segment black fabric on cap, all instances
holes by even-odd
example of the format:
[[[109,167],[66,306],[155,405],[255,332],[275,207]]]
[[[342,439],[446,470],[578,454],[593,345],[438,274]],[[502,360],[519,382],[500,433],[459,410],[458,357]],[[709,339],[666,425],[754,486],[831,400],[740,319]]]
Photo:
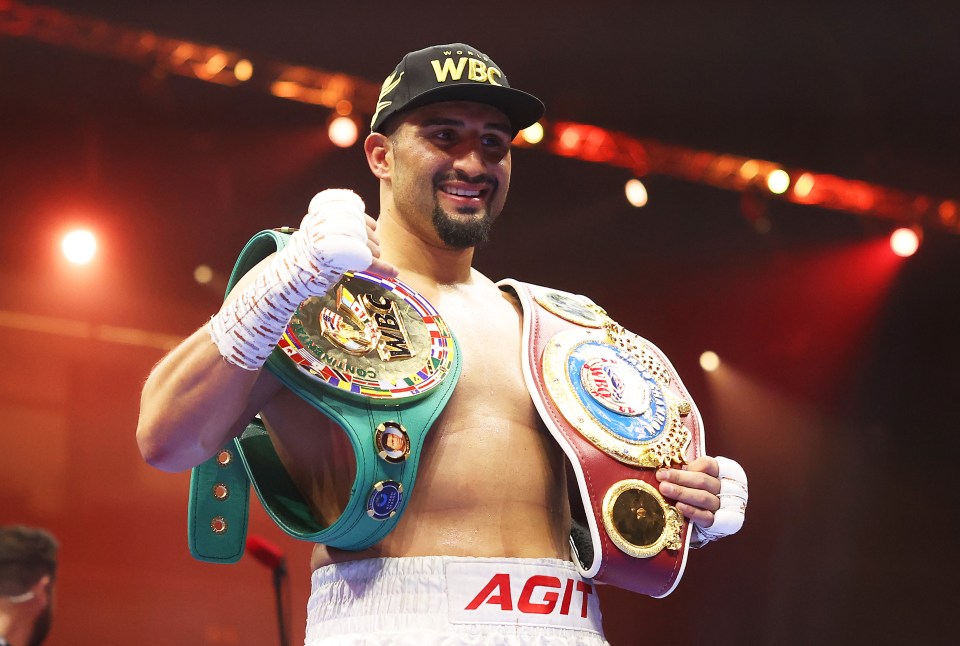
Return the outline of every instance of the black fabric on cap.
[[[497,108],[507,116],[513,127],[514,133],[533,124],[544,114],[545,108],[542,102],[533,95],[511,87],[506,76],[493,60],[475,48],[462,43],[433,46],[406,54],[394,70],[383,83],[376,111],[371,121],[371,131],[382,132],[384,125],[390,117],[403,111],[432,103],[450,101],[466,101],[484,103]]]

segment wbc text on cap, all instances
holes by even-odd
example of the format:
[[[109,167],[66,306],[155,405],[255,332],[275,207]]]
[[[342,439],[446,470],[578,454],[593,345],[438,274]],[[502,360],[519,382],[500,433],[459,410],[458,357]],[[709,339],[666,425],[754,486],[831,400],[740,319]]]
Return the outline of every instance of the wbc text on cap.
[[[501,110],[510,120],[515,133],[535,122],[545,113],[543,103],[531,94],[510,87],[506,76],[490,57],[471,46],[461,43],[433,46],[406,54],[383,83],[375,112],[371,121],[371,131],[384,132],[386,122],[397,113],[432,103],[447,101],[469,101],[489,104]]]

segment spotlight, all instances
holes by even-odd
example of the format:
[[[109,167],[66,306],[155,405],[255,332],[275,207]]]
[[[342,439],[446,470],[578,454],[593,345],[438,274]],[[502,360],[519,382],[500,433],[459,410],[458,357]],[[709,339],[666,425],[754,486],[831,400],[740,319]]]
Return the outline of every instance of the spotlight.
[[[892,251],[897,255],[905,258],[913,255],[918,249],[920,242],[920,237],[917,230],[911,228],[903,227],[894,231],[891,235],[889,240]]]
[[[228,62],[227,56],[222,52],[217,52],[210,57],[206,62],[203,67],[206,76],[212,78],[221,72],[226,66]]]
[[[328,135],[332,143],[338,147],[345,148],[352,146],[356,141],[358,136],[358,130],[357,125],[352,118],[345,116],[338,116],[330,121],[328,128]]]
[[[755,160],[748,160],[742,164],[738,172],[740,176],[744,181],[748,182],[754,179],[758,173],[760,168],[759,163]]]
[[[248,59],[239,59],[234,66],[234,75],[237,80],[243,82],[252,78],[253,72],[253,65]]]
[[[938,208],[938,214],[941,222],[944,226],[951,227],[956,225],[958,218],[958,211],[956,202],[950,200],[946,200],[941,203]]]
[[[575,155],[577,149],[581,143],[581,134],[577,127],[573,126],[566,126],[562,131],[558,139],[559,149],[561,154],[569,156]]]
[[[790,183],[790,178],[787,172],[781,169],[772,170],[767,177],[767,186],[770,191],[775,194],[784,194],[789,187]]]
[[[75,230],[66,234],[62,240],[61,246],[63,254],[68,261],[74,264],[83,265],[90,263],[95,255],[97,247],[97,242],[93,233],[88,230]]]
[[[543,139],[544,133],[543,126],[538,122],[524,129],[520,132],[521,136],[526,143],[533,145],[538,143]]]
[[[205,264],[201,264],[196,267],[193,274],[195,281],[199,284],[206,284],[210,283],[213,277],[213,271],[211,267]]]
[[[807,198],[813,189],[815,184],[815,180],[813,175],[809,173],[803,173],[796,181],[794,187],[794,195],[801,200]]]
[[[648,200],[648,193],[646,188],[642,182],[638,179],[634,178],[627,181],[625,187],[625,192],[628,202],[635,207],[641,207],[647,204]]]
[[[720,365],[720,360],[718,355],[712,351],[705,351],[700,356],[699,362],[703,370],[707,372],[712,372],[718,369]]]

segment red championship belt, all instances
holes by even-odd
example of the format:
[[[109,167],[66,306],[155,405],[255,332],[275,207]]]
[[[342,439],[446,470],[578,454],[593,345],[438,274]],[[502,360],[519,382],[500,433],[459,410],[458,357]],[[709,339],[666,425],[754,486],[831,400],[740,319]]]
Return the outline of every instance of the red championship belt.
[[[517,293],[524,310],[524,374],[530,394],[547,428],[565,452],[575,475],[589,531],[589,542],[570,538],[582,576],[653,597],[664,597],[673,591],[682,576],[690,543],[690,525],[670,500],[660,495],[655,469],[686,463],[704,454],[702,423],[697,408],[667,358],[652,343],[622,328],[588,298],[507,279],[498,284]]]

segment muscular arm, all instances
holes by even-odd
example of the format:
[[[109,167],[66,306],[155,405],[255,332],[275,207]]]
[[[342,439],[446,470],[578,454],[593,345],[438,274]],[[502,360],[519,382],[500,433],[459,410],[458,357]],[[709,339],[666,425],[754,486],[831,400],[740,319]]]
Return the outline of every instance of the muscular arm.
[[[193,467],[210,457],[229,439],[239,434],[250,420],[279,388],[279,382],[264,370],[250,371],[228,363],[213,342],[207,327],[199,329],[173,350],[154,367],[143,388],[137,432],[138,445],[145,460],[153,466],[166,471],[180,471]],[[259,265],[239,283],[235,294],[251,281],[258,271]]]
[[[396,276],[396,269],[380,261],[376,222],[364,213],[363,201],[351,191],[327,190],[314,197],[299,229],[284,249],[262,261],[241,279],[210,323],[197,331],[170,353],[152,370],[142,392],[137,438],[142,455],[152,465],[167,471],[181,471],[203,462],[232,437],[240,433],[251,418],[279,391],[279,381],[261,368],[297,305],[305,298],[323,294],[346,270],[367,268],[387,276]]]

